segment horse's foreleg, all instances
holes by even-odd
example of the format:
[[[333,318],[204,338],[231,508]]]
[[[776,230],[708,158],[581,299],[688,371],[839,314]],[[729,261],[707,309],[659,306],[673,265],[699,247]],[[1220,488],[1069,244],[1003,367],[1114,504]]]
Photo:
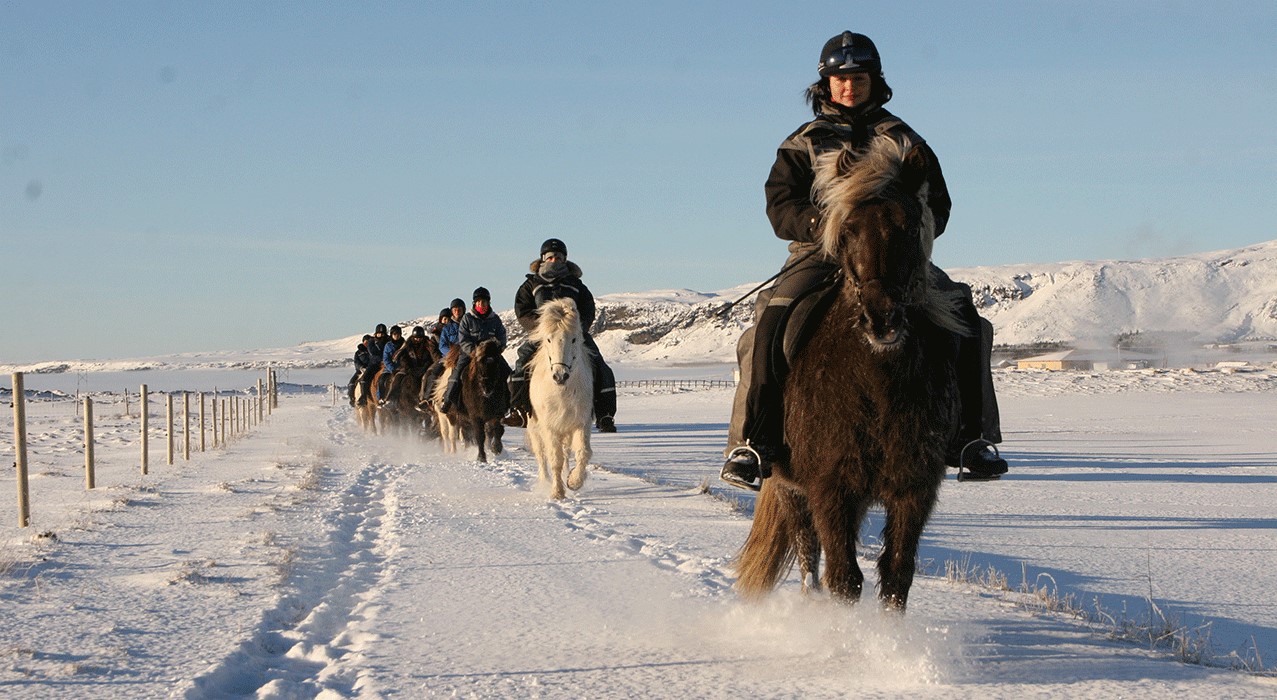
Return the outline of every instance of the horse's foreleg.
[[[592,451],[590,443],[590,430],[588,424],[582,428],[578,428],[572,435],[572,448],[575,454],[575,463],[569,475],[567,486],[574,491],[579,490],[585,483],[587,476],[587,468],[592,457]]]
[[[936,489],[912,492],[888,498],[885,504],[886,518],[883,549],[878,561],[880,585],[879,596],[881,603],[888,609],[904,611],[916,568],[916,556],[921,535],[936,500]]]
[[[504,450],[502,439],[504,434],[505,426],[497,419],[489,422],[487,426],[487,431],[490,451],[495,455],[501,455]]]
[[[473,440],[476,445],[478,450],[478,454],[477,458],[480,463],[487,463],[486,445],[485,422],[481,417],[471,419],[471,433]]]
[[[825,586],[833,596],[852,602],[858,600],[862,591],[864,576],[856,560],[856,547],[859,526],[867,510],[867,501],[847,493],[837,484],[824,488],[818,483],[815,488],[807,489],[813,524],[825,553],[826,561],[824,579]]]
[[[528,422],[526,433],[538,467],[538,483],[544,483],[549,479],[548,466],[549,456],[545,439],[535,417]]]
[[[555,439],[550,447],[550,457],[552,461],[550,468],[552,482],[551,487],[551,498],[555,500],[563,500],[566,495],[563,475],[566,465],[568,453],[568,443],[560,437]]]

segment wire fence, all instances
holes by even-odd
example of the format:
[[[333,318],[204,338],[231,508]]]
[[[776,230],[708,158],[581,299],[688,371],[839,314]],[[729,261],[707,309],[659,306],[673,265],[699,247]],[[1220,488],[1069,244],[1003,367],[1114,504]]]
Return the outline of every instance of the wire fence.
[[[616,384],[618,388],[686,388],[691,389],[714,388],[732,388],[736,386],[736,381],[720,379],[638,379],[636,380],[618,380]]]
[[[211,434],[213,448],[224,447],[232,440],[259,425],[278,407],[278,386],[274,370],[267,370],[266,377],[247,390],[214,392],[208,397],[205,392],[180,391],[151,393],[146,384],[142,384],[137,395],[137,423],[140,451],[138,466],[141,474],[149,474],[150,446],[153,432],[162,432],[167,446],[166,463],[172,465],[179,449],[183,460],[190,460],[193,444],[200,453],[208,449],[208,438]],[[14,420],[14,450],[18,497],[18,526],[24,528],[29,525],[31,506],[29,494],[26,404],[28,400],[23,373],[13,373],[11,395]],[[89,395],[74,398],[83,419],[83,447],[85,458],[85,489],[92,490],[96,485],[94,400]],[[164,394],[164,429],[158,431],[150,425],[154,401],[158,393]],[[132,420],[127,391],[123,398],[125,417]],[[175,398],[180,399],[180,408],[175,405]]]

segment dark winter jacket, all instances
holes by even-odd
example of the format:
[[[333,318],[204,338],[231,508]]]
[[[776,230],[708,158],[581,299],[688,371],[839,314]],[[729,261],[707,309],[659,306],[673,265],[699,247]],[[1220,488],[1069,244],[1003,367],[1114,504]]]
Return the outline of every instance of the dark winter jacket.
[[[385,347],[389,341],[389,336],[387,335],[379,339],[374,335],[369,347],[369,352],[374,364],[380,364],[383,358]]]
[[[459,335],[460,327],[458,322],[454,321],[450,321],[441,326],[439,333],[439,350],[441,354],[446,356],[452,346],[459,341]]]
[[[372,366],[374,372],[378,361],[374,359],[369,347],[372,343],[371,341],[367,344],[361,343],[356,349],[354,357],[354,361],[357,372],[362,372]]]
[[[433,360],[429,348],[430,341],[427,337],[414,343],[410,337],[395,353],[392,359],[398,372],[406,372],[420,376],[432,364]]]
[[[778,237],[797,243],[790,246],[791,252],[808,244],[815,244],[821,213],[810,197],[814,179],[813,160],[816,155],[847,145],[863,150],[874,136],[885,133],[908,137],[914,146],[908,157],[922,157],[928,171],[928,204],[934,215],[936,237],[943,232],[949,218],[951,201],[937,158],[925,141],[905,123],[881,107],[871,107],[864,111],[828,109],[814,120],[803,125],[782,143],[765,186],[768,216]]]
[[[558,279],[548,280],[539,273],[541,262],[539,258],[530,264],[530,272],[516,293],[514,308],[520,324],[528,333],[537,327],[538,319],[537,310],[546,302],[557,299],[570,298],[576,302],[583,330],[588,332],[596,318],[596,307],[593,295],[581,280],[582,270],[574,263],[567,261],[568,273]]]
[[[505,326],[498,315],[489,309],[483,316],[479,316],[472,310],[467,312],[459,322],[459,334],[458,345],[463,353],[471,355],[480,343],[490,338],[496,338],[499,342],[500,348],[504,351],[507,341],[507,334]]]

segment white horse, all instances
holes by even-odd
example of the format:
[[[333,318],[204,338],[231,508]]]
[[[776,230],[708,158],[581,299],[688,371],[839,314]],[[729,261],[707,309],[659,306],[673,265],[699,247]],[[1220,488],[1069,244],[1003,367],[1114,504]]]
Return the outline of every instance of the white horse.
[[[533,411],[528,423],[527,432],[539,469],[539,482],[551,481],[551,499],[560,500],[565,497],[563,473],[571,451],[575,453],[575,464],[567,479],[567,487],[575,491],[582,487],[586,478],[586,468],[592,456],[590,443],[593,407],[593,365],[590,351],[584,346],[584,334],[575,302],[570,299],[558,299],[540,307],[538,327],[530,334],[530,339],[541,344],[529,364],[531,371],[529,393]]]

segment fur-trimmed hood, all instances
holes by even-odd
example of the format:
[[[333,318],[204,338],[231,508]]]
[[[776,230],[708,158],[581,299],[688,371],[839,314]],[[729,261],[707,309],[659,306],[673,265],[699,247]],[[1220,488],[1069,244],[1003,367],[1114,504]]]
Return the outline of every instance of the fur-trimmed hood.
[[[568,268],[569,274],[578,278],[582,278],[582,271],[580,267],[570,260],[565,262]],[[538,258],[529,263],[529,270],[531,275],[539,275],[539,268],[542,260]]]

